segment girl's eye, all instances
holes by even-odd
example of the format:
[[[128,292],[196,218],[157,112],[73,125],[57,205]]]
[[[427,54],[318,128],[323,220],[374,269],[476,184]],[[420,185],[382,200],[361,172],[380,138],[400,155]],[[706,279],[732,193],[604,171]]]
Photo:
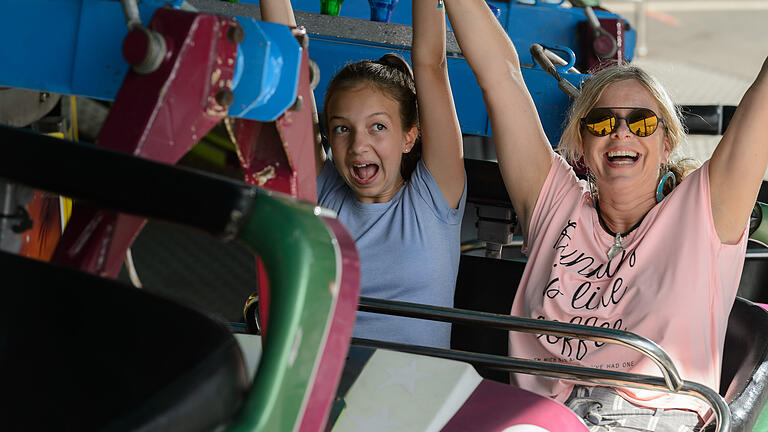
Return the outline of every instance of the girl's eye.
[[[382,131],[386,129],[386,127],[385,125],[380,123],[377,123],[373,125],[373,129],[376,131]]]
[[[339,134],[347,132],[349,130],[346,126],[340,125],[333,127],[333,131],[335,134]]]

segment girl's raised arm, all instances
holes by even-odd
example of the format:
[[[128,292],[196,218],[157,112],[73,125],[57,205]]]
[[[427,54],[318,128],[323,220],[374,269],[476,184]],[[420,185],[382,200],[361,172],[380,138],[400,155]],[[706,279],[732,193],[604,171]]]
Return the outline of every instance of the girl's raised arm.
[[[724,135],[710,160],[710,193],[714,224],[721,241],[725,243],[736,243],[744,230],[745,226],[755,202],[768,162],[768,135],[763,128],[768,122],[768,59],[766,59],[758,76],[741,101]]]
[[[259,6],[262,20],[285,25],[295,27],[296,23],[292,7],[290,0],[261,0]],[[310,96],[311,100],[309,105],[312,110],[312,114],[315,145],[316,175],[319,175],[321,171],[326,158],[325,152],[322,146],[321,138],[319,130],[319,122],[316,105],[314,98],[314,93],[310,91]]]
[[[422,138],[422,159],[436,181],[447,202],[454,208],[458,207],[464,187],[465,179],[463,159],[463,143],[448,77],[446,53],[446,27],[444,10],[437,7],[437,0],[413,0],[413,30],[412,59],[418,104]]]
[[[539,193],[551,167],[553,152],[545,134],[532,99],[524,83],[517,53],[514,46],[484,0],[445,0],[448,15],[454,32],[463,54],[473,71],[481,88],[490,119],[500,169],[508,192],[526,237],[531,216]]]

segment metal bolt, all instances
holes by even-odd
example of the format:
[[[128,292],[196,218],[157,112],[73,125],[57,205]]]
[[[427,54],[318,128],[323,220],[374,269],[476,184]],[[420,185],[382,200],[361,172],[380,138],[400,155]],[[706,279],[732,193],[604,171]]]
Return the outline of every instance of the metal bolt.
[[[310,89],[314,91],[319,83],[320,79],[320,70],[318,65],[313,59],[308,59],[309,76],[310,82]]]
[[[123,41],[122,49],[123,57],[132,67],[135,72],[141,74],[149,74],[155,71],[160,67],[167,52],[167,49],[164,37],[158,33],[143,26],[137,25],[129,33]]]
[[[291,28],[292,35],[297,39],[297,41],[302,48],[306,50],[308,47],[309,39],[305,28],[301,26]]]
[[[243,42],[245,35],[244,30],[239,26],[232,25],[228,28],[227,33],[227,37],[232,43],[239,44]]]
[[[300,94],[296,99],[293,105],[289,108],[293,111],[300,111],[303,107],[303,98]]]
[[[40,92],[39,97],[39,102],[42,103],[46,102],[50,95],[48,92]]]
[[[225,107],[229,107],[234,101],[234,96],[233,92],[228,89],[221,89],[216,93],[215,98],[216,102],[220,105]]]

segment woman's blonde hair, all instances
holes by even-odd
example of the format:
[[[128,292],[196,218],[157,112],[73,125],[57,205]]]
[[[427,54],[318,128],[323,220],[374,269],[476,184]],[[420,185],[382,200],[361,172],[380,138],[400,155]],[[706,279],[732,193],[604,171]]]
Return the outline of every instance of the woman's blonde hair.
[[[626,80],[635,80],[646,88],[657,103],[659,107],[658,115],[663,119],[663,130],[668,140],[668,150],[671,154],[685,138],[686,132],[681,120],[681,115],[678,107],[674,104],[666,91],[657,80],[637,66],[629,64],[606,67],[586,81],[582,87],[580,96],[573,102],[568,112],[568,122],[560,139],[557,150],[564,158],[572,164],[577,163],[583,156],[582,126],[581,120],[596,104],[607,87],[613,83]],[[697,162],[689,157],[675,161],[669,160],[667,166],[674,174],[678,183],[689,173],[696,168]],[[665,190],[665,194],[670,192]]]

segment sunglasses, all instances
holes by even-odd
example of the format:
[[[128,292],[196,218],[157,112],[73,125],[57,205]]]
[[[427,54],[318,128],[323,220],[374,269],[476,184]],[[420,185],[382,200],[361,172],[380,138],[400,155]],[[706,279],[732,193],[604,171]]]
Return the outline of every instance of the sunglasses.
[[[663,119],[659,118],[653,111],[647,108],[623,107],[601,107],[597,108],[593,108],[586,116],[581,119],[581,122],[588,132],[597,137],[604,137],[615,131],[619,120],[625,120],[628,128],[632,133],[639,137],[647,137],[653,134],[657,130],[659,123],[663,123]],[[612,112],[617,109],[631,109],[632,111],[625,117],[619,117]]]

